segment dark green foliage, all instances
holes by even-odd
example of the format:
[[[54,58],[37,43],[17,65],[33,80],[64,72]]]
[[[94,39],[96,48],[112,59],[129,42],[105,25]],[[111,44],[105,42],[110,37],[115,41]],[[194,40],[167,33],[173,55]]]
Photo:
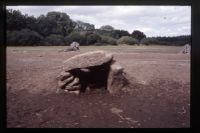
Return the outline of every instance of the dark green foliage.
[[[138,40],[129,36],[122,36],[117,42],[117,44],[126,44],[131,45],[138,44]]]
[[[133,31],[131,35],[132,37],[137,39],[139,41],[144,38],[146,38],[146,36],[143,32],[136,30],[134,31]]]
[[[83,31],[81,32],[73,32],[69,35],[64,38],[65,43],[68,45],[74,41],[78,42],[80,45],[92,45],[97,42],[100,42],[101,38],[99,35],[90,31]]]
[[[23,29],[19,31],[7,31],[7,44],[10,45],[15,46],[20,45],[24,46],[28,45],[26,46],[31,45],[38,45],[42,44],[43,40],[43,37],[36,32],[29,29]]]
[[[75,41],[82,45],[86,45],[86,37],[82,34],[79,32],[72,32],[72,33],[64,38],[64,40],[65,44],[69,45],[74,41]]]
[[[74,31],[94,31],[95,29],[94,25],[93,24],[85,23],[81,21],[77,21],[76,23],[75,21],[75,26]]]
[[[25,15],[26,28],[27,28],[31,30],[37,31],[37,19],[35,17],[31,16]]]
[[[45,45],[59,45],[57,46],[62,45],[64,45],[64,37],[62,35],[56,34],[52,34],[50,35],[46,37],[45,36],[44,42],[45,40]]]
[[[100,41],[101,39],[101,38],[98,34],[92,33],[91,35],[90,33],[87,37],[87,41],[86,44],[89,45],[94,44]]]
[[[101,36],[101,43],[105,44],[116,45],[117,45],[117,40],[111,37],[107,36]]]
[[[187,35],[189,36],[184,36],[168,37],[151,37],[142,39],[140,43],[143,44],[149,45],[153,44],[162,45],[169,45],[174,46],[172,45],[180,46],[184,45],[188,43],[191,43],[191,36]]]
[[[151,44],[158,44],[159,42],[159,41],[153,38],[143,38],[140,42],[140,44],[150,45]]]
[[[24,17],[24,14],[23,16],[21,12],[17,10],[18,11],[9,9],[7,10],[6,11],[6,19],[7,17],[6,21],[7,25],[7,30],[13,31],[14,30],[20,30],[26,27],[25,15]]]
[[[44,36],[47,36],[51,34],[59,34],[65,36],[72,32],[75,26],[75,25],[66,13],[54,12],[48,12],[46,16],[42,15],[38,17],[37,21],[37,25],[38,25],[37,31]]]
[[[122,37],[123,36],[130,36],[129,32],[124,30],[113,30],[112,33],[112,37],[118,39]]]
[[[131,35],[127,32],[129,31],[121,30],[114,30],[110,31],[104,30],[96,29],[94,32],[98,34],[103,36],[107,36],[117,39],[121,38],[123,36],[128,36]]]
[[[185,45],[187,43],[191,43],[191,36],[189,35],[185,36],[181,36],[171,37],[152,37],[152,38],[157,40],[159,43],[157,44],[164,45],[178,45],[176,46]]]
[[[114,30],[114,27],[113,27],[109,25],[103,25],[105,26],[101,26],[100,29],[101,30],[110,31]]]

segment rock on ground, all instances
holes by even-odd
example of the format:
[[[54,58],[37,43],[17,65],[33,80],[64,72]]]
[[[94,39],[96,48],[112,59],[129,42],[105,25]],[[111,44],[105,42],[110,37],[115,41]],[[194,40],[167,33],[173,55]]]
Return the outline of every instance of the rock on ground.
[[[77,69],[86,68],[94,66],[98,66],[102,65],[111,61],[113,57],[112,54],[107,53],[103,51],[95,51],[93,52],[89,52],[72,57],[64,62],[63,69],[63,70],[68,71],[72,70],[73,69]]]

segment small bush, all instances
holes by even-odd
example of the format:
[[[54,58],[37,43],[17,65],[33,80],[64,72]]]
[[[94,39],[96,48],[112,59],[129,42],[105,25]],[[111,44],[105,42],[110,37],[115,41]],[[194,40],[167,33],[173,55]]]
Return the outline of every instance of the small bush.
[[[115,45],[117,45],[117,43],[116,39],[113,38],[108,36],[101,36],[101,43]]]
[[[131,45],[138,44],[138,40],[129,36],[122,36],[121,38],[117,40],[117,44],[126,44]]]

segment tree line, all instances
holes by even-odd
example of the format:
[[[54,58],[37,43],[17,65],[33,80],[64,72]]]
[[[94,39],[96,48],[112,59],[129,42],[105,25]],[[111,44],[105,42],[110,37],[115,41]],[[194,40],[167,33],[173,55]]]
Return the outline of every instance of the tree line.
[[[18,10],[7,9],[6,12],[6,44],[13,46],[39,46],[44,45],[48,46],[55,45],[68,45],[74,41],[76,41],[82,45],[112,45],[127,44],[131,45],[140,44],[152,45],[150,44],[171,45],[182,45],[186,43],[190,42],[190,36],[165,37],[147,37],[143,32],[138,30],[134,30],[131,34],[125,30],[116,29],[112,26],[108,25],[103,25],[97,30],[93,24],[87,23],[80,21],[73,21],[70,16],[65,13],[61,12],[54,12],[56,11],[49,12],[45,15],[41,15],[38,17],[30,16],[27,14],[23,14]]]

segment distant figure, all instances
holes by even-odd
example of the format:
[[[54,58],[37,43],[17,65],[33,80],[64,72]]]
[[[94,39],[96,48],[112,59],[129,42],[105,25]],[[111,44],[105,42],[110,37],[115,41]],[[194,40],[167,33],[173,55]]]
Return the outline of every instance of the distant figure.
[[[184,53],[185,54],[190,53],[191,49],[191,46],[188,44],[186,44],[183,49],[182,53]]]

